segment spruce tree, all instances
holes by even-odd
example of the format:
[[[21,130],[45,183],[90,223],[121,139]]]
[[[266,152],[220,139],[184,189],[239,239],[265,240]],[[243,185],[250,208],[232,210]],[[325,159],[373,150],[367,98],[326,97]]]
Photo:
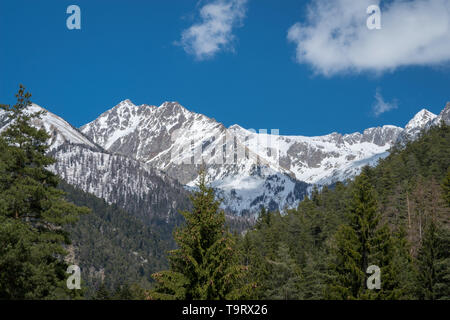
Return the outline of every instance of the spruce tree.
[[[261,245],[261,241],[256,240],[255,237],[260,238],[260,234],[253,231],[249,231],[244,236],[239,243],[240,243],[240,250],[242,263],[248,271],[244,280],[247,287],[251,287],[251,290],[246,298],[255,300],[264,298],[268,288],[266,281],[270,274],[270,267],[264,255],[264,250],[258,245]]]
[[[405,295],[405,289],[401,287],[399,276],[402,272],[408,272],[408,266],[407,261],[400,260],[402,254],[403,254],[401,243],[395,242],[403,240],[399,238],[395,239],[391,235],[391,230],[387,224],[382,225],[378,226],[371,241],[371,245],[369,259],[371,265],[375,265],[380,268],[381,282],[381,289],[365,290],[364,294],[360,298],[369,299],[398,300]]]
[[[214,190],[206,185],[206,172],[200,171],[198,189],[191,197],[193,208],[191,212],[187,211],[182,213],[186,221],[186,225],[175,231],[174,237],[179,249],[174,250],[169,253],[170,270],[152,274],[157,283],[155,290],[149,294],[151,299],[164,299],[207,300],[230,299],[240,298],[243,293],[243,288],[239,286],[245,268],[239,264],[239,257],[236,251],[235,239],[225,228],[225,213],[219,209],[220,201],[215,200]]]
[[[443,196],[447,203],[450,208],[450,167],[447,171],[447,174],[442,184],[443,192]]]
[[[417,267],[418,271],[416,284],[418,299],[427,300],[450,299],[450,233],[446,226],[438,227],[433,219],[430,219],[426,226],[422,243],[418,253],[417,262]]]
[[[395,249],[388,226],[379,222],[381,217],[378,212],[375,192],[368,177],[363,171],[354,181],[352,198],[349,207],[349,225],[344,225],[339,228],[335,236],[335,243],[333,248],[334,256],[331,263],[331,276],[327,296],[334,299],[392,299],[399,293],[392,291],[397,288],[397,282],[393,260]],[[366,271],[369,265],[376,265],[381,268],[382,289],[378,291],[367,290],[366,280],[367,278]]]
[[[362,285],[365,275],[361,267],[362,256],[360,252],[361,250],[357,235],[354,229],[347,225],[343,225],[339,227],[334,239],[334,243],[332,249],[332,253],[334,256],[330,265],[329,283],[325,295],[326,299],[346,300],[357,299],[363,289]]]
[[[96,300],[111,300],[111,293],[107,288],[103,280],[99,287],[94,298]]]
[[[66,265],[63,260],[66,254],[63,245],[71,243],[68,234],[63,228],[66,224],[76,222],[79,215],[88,212],[88,208],[81,208],[64,200],[64,193],[58,189],[59,178],[46,168],[54,163],[54,159],[47,155],[49,134],[44,130],[35,127],[31,124],[41,116],[42,112],[32,113],[29,108],[31,95],[21,85],[16,96],[17,102],[14,106],[0,105],[0,108],[6,111],[10,119],[6,129],[0,134],[0,214],[3,220],[0,237],[3,239],[0,263],[2,274],[0,286],[0,297],[14,299],[36,299],[69,297],[65,294]],[[5,274],[3,270],[13,273],[15,267],[18,271],[19,275]],[[15,237],[16,232],[23,236]]]
[[[284,243],[280,243],[278,250],[277,255],[275,260],[269,260],[269,262],[272,266],[271,278],[267,281],[269,282],[268,289],[266,294],[268,299],[283,300],[292,300],[299,299],[300,284],[301,278],[301,272],[299,266],[296,264],[289,251],[289,247]]]

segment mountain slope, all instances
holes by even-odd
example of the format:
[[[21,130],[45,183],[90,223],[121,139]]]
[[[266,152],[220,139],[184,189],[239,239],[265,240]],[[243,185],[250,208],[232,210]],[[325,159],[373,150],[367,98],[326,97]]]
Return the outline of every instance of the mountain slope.
[[[191,187],[195,185],[201,163],[206,165],[208,176],[212,185],[223,199],[223,207],[228,211],[240,214],[258,212],[261,205],[281,209],[286,206],[293,206],[301,200],[306,192],[306,184],[298,181],[275,163],[270,163],[265,157],[261,157],[247,148],[225,127],[220,123],[203,115],[191,112],[175,102],[167,102],[159,107],[145,105],[137,106],[125,100],[90,123],[81,128],[82,132],[94,141],[111,152],[130,155],[140,161],[165,172],[170,176]]]
[[[67,227],[72,243],[68,250],[70,254],[66,259],[71,263],[80,266],[82,279],[87,288],[86,296],[91,297],[103,281],[109,290],[114,290],[120,285],[136,283],[146,286],[152,273],[167,267],[165,253],[171,246],[169,242],[161,240],[161,235],[134,216],[115,205],[109,205],[103,200],[74,187],[62,181],[59,186],[66,194],[65,199],[80,206],[87,206],[93,211],[89,214],[81,217],[75,225]]]
[[[34,119],[32,124],[40,128],[44,128],[49,133],[51,137],[49,142],[50,150],[56,149],[63,144],[68,143],[82,145],[99,150],[103,149],[94,143],[77,129],[58,116],[48,111],[36,104],[33,104],[26,109],[28,113],[44,112],[39,119]],[[0,109],[0,132],[7,128],[9,122],[9,118],[6,112]]]
[[[129,100],[125,100],[78,130],[60,118],[48,112],[36,125],[45,127],[51,134],[51,150],[58,162],[52,169],[70,183],[107,200],[111,203],[117,203],[149,223],[155,219],[166,222],[177,216],[177,210],[186,206],[187,192],[183,189],[194,187],[200,167],[204,164],[211,184],[223,200],[222,206],[227,212],[239,215],[252,215],[258,212],[261,206],[280,211],[287,207],[295,207],[308,191],[312,184],[327,185],[353,177],[366,165],[374,165],[389,154],[390,148],[397,143],[403,144],[408,141],[416,139],[421,131],[442,121],[450,121],[450,102],[438,117],[423,108],[404,128],[387,125],[345,135],[337,133],[317,137],[287,136],[255,132],[236,125],[227,128],[216,120],[188,110],[175,102],[167,102],[158,107],[147,105],[136,106]],[[0,122],[5,120],[5,114],[0,114]],[[36,104],[31,109],[41,110]]]
[[[330,184],[350,177],[355,174],[354,169],[372,163],[377,159],[384,156],[386,152],[393,144],[403,129],[395,126],[385,126],[367,129],[362,133],[356,133],[343,135],[335,133],[324,136],[313,137],[295,136],[279,136],[275,138],[279,149],[279,165],[284,169],[293,173],[296,179],[313,184]],[[246,140],[246,147],[259,146],[259,155],[264,156],[269,150],[254,140],[267,141],[267,134],[254,133],[235,125],[230,128],[242,141]]]
[[[421,111],[403,128],[388,125],[380,127],[366,129],[363,133],[342,134],[336,133],[315,137],[293,136],[281,136],[247,130],[237,125],[227,128],[215,120],[188,110],[176,102],[165,102],[159,107],[146,105],[136,106],[128,99],[102,114],[95,120],[81,127],[81,131],[93,141],[111,152],[130,156],[153,167],[163,171],[183,184],[193,186],[196,182],[198,170],[202,163],[206,166],[210,182],[224,200],[223,207],[235,213],[255,213],[262,206],[280,209],[296,206],[307,192],[308,184],[327,185],[350,178],[359,172],[364,165],[375,165],[379,159],[387,156],[390,148],[400,140],[415,139],[420,131],[439,118],[426,110]]]
[[[78,130],[59,117],[34,104],[28,108],[28,112],[46,111],[44,115],[39,119],[34,120],[34,125],[46,129],[50,134],[50,154],[56,159],[56,163],[49,168],[67,182],[76,187],[104,199],[110,203],[115,203],[141,219],[148,224],[162,225],[168,228],[170,237],[171,227],[181,219],[178,211],[189,207],[188,192],[177,181],[158,171],[142,163],[122,155],[113,155],[95,143]],[[6,120],[0,130],[4,130],[8,125]]]

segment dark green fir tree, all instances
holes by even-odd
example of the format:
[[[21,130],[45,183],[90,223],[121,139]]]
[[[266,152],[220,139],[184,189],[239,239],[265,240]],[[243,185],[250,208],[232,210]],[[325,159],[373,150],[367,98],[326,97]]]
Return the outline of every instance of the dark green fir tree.
[[[417,280],[416,285],[418,298],[424,300],[437,300],[441,299],[450,300],[450,232],[446,226],[438,227],[434,220],[430,219],[425,229],[424,235],[421,246],[418,253],[417,262]]]
[[[445,177],[442,185],[443,191],[443,196],[447,203],[450,208],[450,167],[447,171],[447,173],[446,177]]]
[[[350,224],[341,226],[335,235],[334,254],[331,265],[331,271],[330,284],[327,291],[327,297],[335,299],[392,299],[397,297],[397,280],[393,260],[395,253],[395,247],[388,226],[380,223],[381,216],[378,211],[375,192],[370,182],[368,175],[363,171],[360,176],[356,177],[353,188],[353,195],[349,205]],[[382,288],[370,290],[367,287],[367,269],[371,264],[380,267]]]
[[[179,249],[171,251],[169,256],[170,270],[156,273],[152,276],[157,282],[156,288],[150,293],[150,299],[171,299],[204,300],[233,299],[239,298],[246,293],[241,285],[245,267],[240,264],[234,237],[225,229],[225,213],[219,209],[220,201],[215,200],[214,190],[206,185],[206,173],[202,170],[199,177],[198,189],[191,197],[193,208],[191,212],[187,211],[182,213],[186,221],[185,226],[175,231],[174,236]]]
[[[0,298],[7,299],[64,299],[76,296],[75,291],[67,291],[66,280],[69,275],[65,273],[67,265],[64,261],[66,253],[63,245],[71,243],[67,233],[62,226],[77,221],[78,216],[90,210],[78,207],[64,199],[64,193],[57,188],[59,181],[58,177],[46,168],[55,162],[47,155],[49,134],[43,129],[37,128],[31,124],[41,116],[42,112],[33,113],[29,108],[31,95],[21,85],[16,96],[17,102],[14,106],[4,105],[0,106],[10,117],[8,127],[0,134],[0,216],[1,220],[0,237],[1,241],[0,256]]]

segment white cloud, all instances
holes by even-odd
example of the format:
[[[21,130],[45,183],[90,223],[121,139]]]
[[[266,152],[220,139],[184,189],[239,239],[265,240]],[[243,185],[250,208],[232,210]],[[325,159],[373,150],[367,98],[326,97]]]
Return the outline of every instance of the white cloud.
[[[182,32],[181,44],[186,52],[193,54],[196,58],[200,60],[212,57],[221,50],[232,50],[234,37],[232,32],[234,28],[240,25],[245,17],[247,0],[216,0],[205,5],[200,9],[200,14],[201,22],[193,25]]]
[[[373,106],[373,111],[375,115],[377,117],[383,113],[395,109],[397,109],[398,105],[396,99],[391,102],[386,102],[382,96],[382,95],[379,89],[377,89],[375,96],[375,100],[376,100]]]
[[[393,70],[403,66],[425,66],[441,64],[450,61],[450,0],[395,0],[390,4],[381,5],[381,22],[382,28],[378,30],[369,30],[365,24],[369,16],[366,12],[368,5],[380,5],[380,0],[314,0],[309,7],[305,22],[294,24],[288,31],[288,40],[296,44],[296,58],[299,63],[310,64],[317,73],[329,76],[339,73],[370,71],[377,73]]]

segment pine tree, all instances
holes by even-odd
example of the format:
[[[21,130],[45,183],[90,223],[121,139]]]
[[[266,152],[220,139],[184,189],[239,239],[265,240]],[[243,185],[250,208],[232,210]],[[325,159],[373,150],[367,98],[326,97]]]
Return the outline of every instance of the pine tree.
[[[199,176],[198,189],[191,198],[193,206],[192,212],[187,211],[182,213],[186,221],[186,225],[175,232],[174,237],[179,249],[171,251],[169,256],[170,270],[156,273],[153,277],[157,283],[156,289],[149,294],[152,299],[170,299],[203,300],[232,299],[240,297],[243,293],[243,288],[238,286],[243,276],[244,267],[240,265],[234,238],[225,228],[225,213],[219,209],[220,201],[215,200],[214,191],[206,185],[206,175],[203,170]]]
[[[271,216],[270,212],[267,211],[265,207],[262,207],[259,214],[258,218],[255,225],[255,229],[260,230],[264,228],[265,227],[269,227],[271,224]]]
[[[450,167],[447,171],[447,174],[444,180],[442,185],[443,191],[443,196],[445,200],[446,200],[449,207],[450,207]]]
[[[5,222],[1,236],[7,242],[2,242],[2,257],[8,257],[0,263],[0,270],[6,270],[10,263],[15,264],[18,270],[23,270],[24,274],[20,276],[9,274],[1,278],[0,289],[0,296],[11,298],[41,299],[56,296],[60,298],[64,297],[65,280],[67,276],[63,257],[67,254],[62,245],[71,243],[67,233],[62,227],[67,224],[76,222],[79,215],[87,213],[88,209],[78,207],[64,200],[64,193],[57,188],[59,181],[58,177],[46,168],[55,162],[51,157],[47,156],[49,135],[45,130],[34,127],[32,123],[41,116],[42,112],[32,113],[28,108],[31,104],[31,95],[26,90],[21,85],[16,96],[17,102],[14,106],[0,105],[0,108],[6,111],[10,118],[9,126],[0,134],[0,213]],[[31,287],[26,287],[23,280],[25,276],[35,285]],[[24,237],[18,238],[13,235],[15,229]]]
[[[326,253],[322,250],[316,251],[318,252],[312,251],[307,254],[305,264],[301,270],[300,293],[300,299],[305,300],[315,300],[322,299],[325,287],[327,270],[326,259]]]
[[[399,226],[398,230],[393,233],[394,251],[394,255],[392,259],[393,270],[392,271],[397,282],[394,282],[394,288],[390,289],[396,293],[395,298],[402,299],[411,299],[415,298],[415,286],[414,281],[415,275],[415,271],[413,263],[413,258],[410,253],[411,251],[411,245],[407,238],[407,232],[404,226]],[[386,286],[383,282],[383,290],[387,289]]]
[[[429,300],[450,299],[450,234],[446,226],[439,228],[436,224],[433,218],[428,223],[425,229],[422,245],[419,250],[417,260],[417,265],[418,273],[416,286],[419,299]]]
[[[271,276],[269,280],[269,288],[266,294],[268,299],[283,300],[294,300],[299,298],[299,288],[301,277],[300,269],[291,256],[289,252],[289,247],[284,243],[280,243],[276,259],[268,262],[273,266]]]
[[[380,220],[380,217],[377,211],[377,204],[374,190],[367,176],[363,173],[355,179],[355,187],[353,193],[353,198],[350,204],[350,225],[355,232],[359,243],[359,252],[361,256],[360,265],[361,270],[366,270],[369,264],[369,258],[371,251],[371,241],[374,236],[376,228]]]
[[[395,268],[392,262],[395,252],[394,244],[387,225],[380,225],[380,216],[378,212],[375,192],[367,175],[363,172],[355,179],[352,199],[349,205],[350,224],[341,226],[335,236],[334,258],[331,264],[332,275],[330,281],[327,296],[337,299],[389,299],[397,296],[396,288],[397,282],[395,274]],[[380,267],[382,274],[382,289],[378,291],[369,291],[366,286],[366,271],[369,265],[376,265]]]
[[[329,276],[329,283],[326,292],[325,297],[329,299],[337,299],[341,300],[357,299],[363,289],[362,285],[365,275],[361,267],[362,263],[361,247],[356,233],[354,229],[347,225],[343,225],[339,227],[334,239],[335,243],[332,249],[334,257],[330,265],[331,273]]]
[[[400,258],[400,254],[404,253],[400,243],[396,247],[396,240],[391,235],[391,231],[388,225],[385,224],[378,227],[374,234],[371,244],[369,260],[371,265],[379,266],[381,277],[381,290],[366,290],[362,298],[371,299],[397,300],[405,294],[400,282],[398,275],[403,272],[407,272],[409,269],[403,270],[402,267],[408,268],[408,266],[405,261],[396,260],[396,257]],[[402,241],[399,237],[397,241]]]
[[[240,251],[242,263],[248,271],[244,280],[245,286],[251,288],[249,295],[244,298],[255,300],[264,298],[267,290],[266,286],[267,282],[265,281],[270,273],[269,266],[263,255],[264,253],[262,249],[257,246],[258,241],[254,239],[255,236],[260,237],[260,234],[249,230],[244,236],[239,243],[240,245]]]
[[[107,288],[104,282],[102,282],[99,287],[94,298],[96,300],[111,300],[111,294],[109,290]]]

